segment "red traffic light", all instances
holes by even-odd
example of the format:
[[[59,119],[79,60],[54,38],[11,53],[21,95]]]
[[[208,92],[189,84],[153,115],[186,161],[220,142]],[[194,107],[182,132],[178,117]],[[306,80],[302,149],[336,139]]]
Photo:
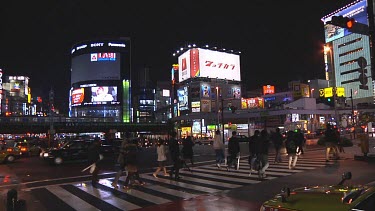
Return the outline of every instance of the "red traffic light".
[[[349,29],[353,27],[355,23],[355,20],[353,19],[348,19],[346,23],[347,28],[349,28]]]

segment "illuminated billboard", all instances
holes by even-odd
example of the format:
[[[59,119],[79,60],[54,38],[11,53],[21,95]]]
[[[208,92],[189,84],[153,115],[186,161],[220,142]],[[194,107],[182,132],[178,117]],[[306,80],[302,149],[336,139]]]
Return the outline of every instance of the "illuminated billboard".
[[[108,87],[106,86],[99,86],[97,87],[91,87],[91,94],[92,92],[91,99],[92,99],[91,102],[116,102],[117,100],[117,87],[113,86]]]
[[[72,105],[81,105],[84,100],[84,88],[77,88],[79,89],[74,89],[71,94],[71,101]]]
[[[189,109],[188,104],[188,87],[184,87],[182,88],[177,90],[177,92],[179,108],[180,111],[184,110],[188,110]]]
[[[267,86],[263,86],[263,95],[272,94],[276,93],[275,92],[275,87],[270,85],[265,85]]]
[[[326,98],[333,97],[334,89],[334,87],[326,87],[328,88],[320,89],[319,92],[319,96],[323,98]],[[339,97],[345,97],[345,88],[343,87],[336,87],[336,96]]]
[[[242,98],[241,101],[241,109],[249,109],[260,108],[264,108],[264,99],[262,98],[256,97],[258,98]]]
[[[365,0],[357,0],[359,1],[354,1],[354,2],[326,16],[321,19],[322,20],[324,24],[325,38],[326,43],[327,43],[350,34],[353,33],[348,30],[348,29],[336,26],[329,24],[325,24],[328,22],[326,21],[331,21],[333,15],[334,16],[341,16],[350,18],[354,18],[356,22],[364,24],[369,25],[367,17],[367,1]]]
[[[118,97],[118,90],[117,86],[99,86],[95,84],[92,84],[96,86],[88,86],[84,85],[83,84],[81,88],[76,88],[71,90],[70,97],[70,102],[72,107],[82,106],[99,105],[118,105],[120,104],[120,100]]]
[[[209,98],[211,94],[211,89],[210,85],[208,85],[204,84],[206,85],[201,85],[201,94],[202,98]]]
[[[87,81],[94,80],[120,80],[120,53],[114,53],[102,52],[100,53],[90,53],[76,56],[72,58],[71,79],[71,83],[73,84],[77,82]]]
[[[179,56],[178,60],[179,64],[179,83],[190,78],[198,77],[213,78],[223,79],[228,80],[241,81],[240,70],[240,57],[239,55],[199,48],[195,48],[187,51]]]

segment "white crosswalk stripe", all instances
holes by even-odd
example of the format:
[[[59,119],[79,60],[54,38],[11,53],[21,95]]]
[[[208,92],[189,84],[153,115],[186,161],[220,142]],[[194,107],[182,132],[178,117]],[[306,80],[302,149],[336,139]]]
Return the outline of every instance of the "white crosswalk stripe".
[[[58,203],[53,200],[60,200],[61,205],[67,210],[132,210],[154,205],[169,203],[176,200],[193,198],[206,193],[213,193],[236,188],[246,185],[252,185],[267,180],[271,180],[314,169],[323,167],[334,162],[326,162],[323,150],[310,151],[306,151],[304,156],[299,158],[295,169],[289,169],[288,164],[287,157],[283,155],[283,161],[280,163],[274,163],[274,154],[270,154],[269,159],[270,163],[269,167],[266,171],[267,177],[260,179],[256,173],[249,175],[249,166],[247,157],[243,157],[240,161],[240,168],[237,170],[231,169],[228,172],[225,167],[219,169],[213,162],[200,166],[193,167],[191,171],[180,169],[180,175],[182,178],[176,181],[164,176],[153,177],[151,173],[145,173],[140,175],[141,179],[147,183],[142,186],[134,186],[129,190],[121,189],[114,189],[111,185],[113,178],[101,179],[98,185],[94,187],[88,182],[66,183],[58,185],[51,185],[29,189],[32,194],[36,195],[42,203]],[[124,181],[125,177],[120,177],[119,185],[124,185]]]

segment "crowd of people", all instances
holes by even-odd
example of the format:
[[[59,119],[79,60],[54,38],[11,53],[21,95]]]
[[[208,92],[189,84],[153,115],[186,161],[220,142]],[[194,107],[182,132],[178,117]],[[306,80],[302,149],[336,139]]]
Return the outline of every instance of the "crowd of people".
[[[255,130],[253,135],[249,139],[248,148],[249,156],[248,160],[250,168],[249,176],[256,171],[261,178],[266,177],[266,171],[269,166],[269,147],[272,142],[275,152],[274,163],[282,163],[281,151],[285,146],[288,162],[288,168],[292,170],[296,167],[298,157],[304,154],[304,148],[306,140],[300,129],[287,131],[284,137],[279,128],[277,128],[269,134],[266,130]],[[176,137],[178,133],[172,132],[168,141],[159,139],[156,148],[156,159],[158,166],[153,174],[156,179],[162,171],[163,175],[175,180],[180,180],[179,172],[181,168],[189,169],[194,166],[194,142],[191,136],[187,136],[182,142],[182,146],[181,151],[179,142]],[[139,175],[137,158],[139,147],[136,139],[131,139],[129,133],[126,133],[125,138],[122,142],[116,162],[117,172],[112,183],[113,188],[118,188],[118,183],[120,176],[126,172],[126,179],[124,183],[124,188],[127,189],[133,184],[141,185],[145,184],[142,180]],[[228,148],[226,153],[223,141],[220,130],[216,130],[212,146],[215,153],[216,161],[216,166],[220,169],[226,161],[227,172],[232,169],[239,170],[240,146],[236,131],[233,131],[231,136],[228,141]],[[95,187],[98,181],[98,173],[101,167],[101,158],[97,142],[95,142],[89,149],[89,164],[95,164],[91,171],[92,175],[92,183]],[[328,124],[325,132],[326,142],[326,160],[329,161],[330,151],[334,150],[334,155],[338,154],[336,146],[340,139],[339,133]],[[171,167],[168,172],[167,165],[170,161]]]

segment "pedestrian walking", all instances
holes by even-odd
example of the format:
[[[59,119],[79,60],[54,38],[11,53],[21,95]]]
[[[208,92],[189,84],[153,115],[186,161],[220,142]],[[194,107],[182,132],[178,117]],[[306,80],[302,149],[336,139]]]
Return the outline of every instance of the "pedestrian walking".
[[[240,151],[240,147],[239,142],[237,137],[237,133],[236,131],[232,131],[232,136],[229,140],[228,145],[228,159],[227,166],[227,170],[228,172],[231,167],[234,167],[235,163],[236,160],[239,155]],[[235,168],[237,170],[238,170],[236,166]]]
[[[125,154],[126,166],[128,173],[128,175],[124,183],[124,189],[129,189],[130,187],[130,181],[132,181],[132,183],[136,182],[140,185],[144,185],[145,184],[140,178],[138,168],[138,161],[137,157],[138,151],[138,140],[136,139],[132,139],[127,145],[126,143],[125,149],[126,153]]]
[[[115,188],[118,188],[118,182],[120,177],[126,169],[126,159],[125,161],[126,155],[126,147],[130,139],[130,133],[126,132],[125,135],[125,139],[123,140],[122,141],[120,146],[118,158],[117,159],[118,169],[116,174],[114,180],[111,185]]]
[[[301,129],[298,128],[296,132],[296,138],[297,148],[298,146],[297,154],[302,155],[304,154],[304,148],[306,141],[306,140],[303,133],[302,133]]]
[[[101,166],[101,164],[100,160],[102,160],[102,156],[100,153],[100,140],[96,139],[95,139],[88,149],[88,161],[89,165],[93,165],[90,170],[92,177],[91,182],[94,187],[96,186],[99,180],[98,178],[98,174],[100,170]]]
[[[249,159],[250,171],[249,175],[251,175],[252,172],[255,171],[255,162],[257,158],[258,151],[257,150],[257,145],[259,137],[260,132],[259,130],[255,130],[253,135],[250,137],[249,142]]]
[[[286,140],[285,145],[288,156],[288,165],[289,169],[294,169],[296,165],[298,157],[297,154],[297,150],[296,135],[294,131],[288,131]]]
[[[216,157],[216,164],[218,168],[221,168],[221,164],[223,163],[224,159],[224,149],[225,147],[223,143],[222,138],[220,131],[221,130],[216,130],[214,139],[213,143],[213,147],[215,151]]]
[[[177,133],[173,131],[171,134],[171,137],[169,141],[169,150],[172,163],[172,167],[169,174],[170,174],[171,179],[175,174],[175,180],[176,180],[180,179],[179,172],[180,167],[181,169],[181,165],[182,161],[180,157],[180,150],[178,141],[176,138]]]
[[[183,141],[182,144],[183,146],[181,151],[182,151],[183,158],[186,164],[186,160],[190,160],[192,166],[194,165],[193,156],[193,149],[194,143],[191,136],[187,136]]]
[[[164,176],[169,176],[169,174],[167,172],[165,164],[166,164],[167,158],[166,151],[166,147],[164,141],[165,140],[160,139],[157,144],[156,150],[157,152],[157,156],[158,166],[156,170],[153,174],[153,175],[156,179],[158,174],[162,169],[164,173]]]
[[[262,164],[262,168],[261,168],[259,173],[262,178],[266,177],[265,171],[268,169],[269,165],[268,157],[269,147],[269,139],[268,134],[266,130],[262,130],[260,133],[259,139],[258,140],[259,144],[257,144],[259,154],[258,152],[258,154],[260,161]]]
[[[334,159],[338,159],[339,157],[338,153],[338,148],[337,146],[340,141],[340,136],[337,130],[335,132],[335,130],[332,125],[328,124],[327,124],[325,133],[325,137],[326,155],[326,162],[330,161],[329,160],[329,155],[331,151],[333,151]]]
[[[274,163],[278,163],[282,162],[281,153],[281,148],[283,144],[283,139],[284,139],[280,131],[280,128],[276,128],[275,132],[273,134],[272,132],[271,139],[272,140],[275,150],[275,158]]]

